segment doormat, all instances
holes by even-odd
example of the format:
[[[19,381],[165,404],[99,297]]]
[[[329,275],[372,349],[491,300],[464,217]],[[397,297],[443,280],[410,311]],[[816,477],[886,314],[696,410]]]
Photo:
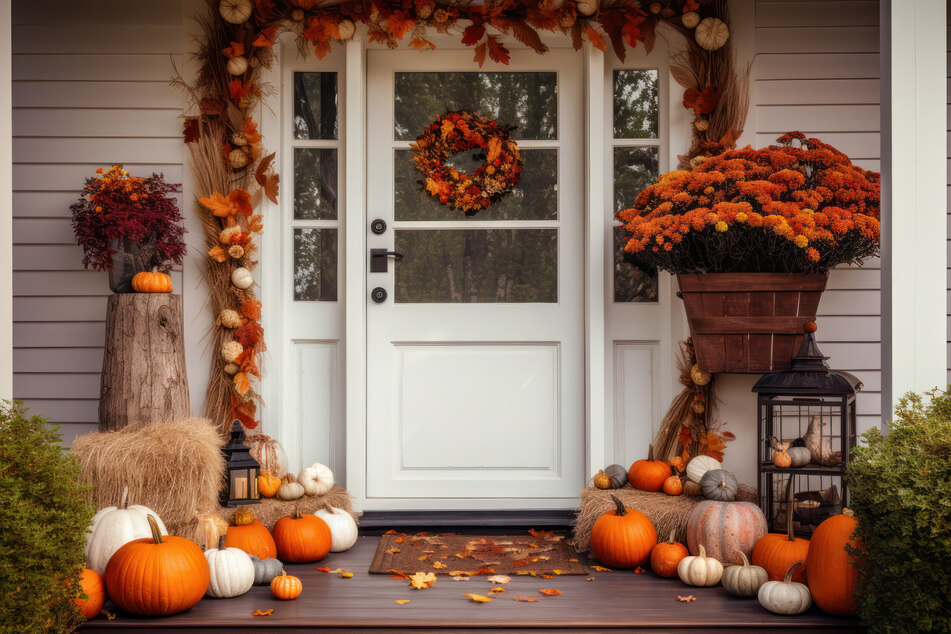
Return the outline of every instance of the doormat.
[[[449,575],[460,572],[470,575],[493,574],[576,575],[589,574],[590,570],[580,562],[578,555],[571,551],[565,542],[565,536],[551,531],[530,531],[523,535],[495,535],[431,534],[425,533],[405,534],[392,531],[382,536],[368,572],[378,574],[432,572],[438,575]]]

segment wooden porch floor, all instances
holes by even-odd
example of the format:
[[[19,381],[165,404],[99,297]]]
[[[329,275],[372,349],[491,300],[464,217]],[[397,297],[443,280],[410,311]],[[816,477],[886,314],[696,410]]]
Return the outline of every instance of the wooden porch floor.
[[[362,536],[351,551],[331,555],[318,564],[285,566],[286,571],[301,578],[304,590],[298,599],[288,602],[275,600],[267,587],[256,587],[241,597],[226,600],[206,599],[184,613],[164,618],[143,618],[122,614],[110,622],[101,616],[83,626],[81,632],[113,632],[137,630],[187,632],[315,631],[424,630],[566,631],[570,630],[590,632],[623,629],[647,629],[654,631],[744,630],[748,631],[807,630],[812,632],[860,630],[857,621],[824,615],[815,608],[797,617],[781,617],[764,611],[755,600],[742,600],[730,596],[721,588],[689,588],[676,580],[663,579],[649,572],[638,576],[628,571],[590,573],[596,580],[588,583],[583,576],[563,576],[548,580],[517,575],[490,604],[476,604],[461,596],[465,593],[487,594],[491,586],[484,577],[461,583],[442,575],[431,589],[414,591],[404,582],[366,573],[380,537]],[[322,565],[354,572],[353,579],[316,571]],[[543,597],[537,590],[550,587],[563,591],[560,597]],[[515,602],[512,597],[522,595],[542,597],[535,603]],[[275,609],[270,617],[253,617],[251,611]],[[694,594],[696,602],[679,603],[677,595]],[[406,605],[395,604],[395,599],[410,599]]]

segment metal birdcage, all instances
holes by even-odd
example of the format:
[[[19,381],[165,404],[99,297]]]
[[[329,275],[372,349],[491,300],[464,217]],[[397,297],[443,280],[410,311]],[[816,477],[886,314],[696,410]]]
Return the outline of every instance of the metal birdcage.
[[[760,505],[773,532],[785,532],[787,513],[793,512],[793,528],[797,535],[808,537],[823,520],[841,512],[847,501],[848,494],[844,477],[850,454],[856,443],[856,394],[864,387],[858,378],[846,372],[831,370],[816,344],[813,333],[807,333],[789,369],[764,375],[752,388],[758,395],[758,477]],[[790,466],[777,466],[773,458],[787,444],[787,452],[795,458]]]

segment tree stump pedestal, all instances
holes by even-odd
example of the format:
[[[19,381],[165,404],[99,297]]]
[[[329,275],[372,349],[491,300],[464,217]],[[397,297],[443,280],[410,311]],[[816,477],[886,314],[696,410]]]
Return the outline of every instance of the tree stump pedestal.
[[[185,362],[181,295],[138,293],[112,294],[108,300],[106,323],[106,337],[102,372],[99,411],[99,431],[116,430],[135,423],[154,423],[187,418],[191,416]]]

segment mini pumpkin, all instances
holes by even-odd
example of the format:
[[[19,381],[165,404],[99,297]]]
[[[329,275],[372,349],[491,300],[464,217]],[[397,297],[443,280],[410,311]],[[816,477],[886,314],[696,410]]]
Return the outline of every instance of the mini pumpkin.
[[[350,19],[341,19],[337,26],[338,33],[340,41],[345,41],[351,39],[355,33],[355,25]]]
[[[228,155],[228,164],[233,169],[241,169],[247,166],[250,161],[248,154],[243,149],[235,148]]]
[[[712,375],[701,370],[697,364],[694,364],[691,368],[690,372],[691,380],[695,385],[703,387],[709,384],[712,379]]]
[[[664,482],[662,490],[668,495],[674,496],[679,495],[684,491],[683,481],[679,475],[670,475]]]
[[[253,5],[251,0],[221,0],[219,4],[219,13],[224,20],[231,24],[242,24],[250,18],[253,12]]]
[[[775,466],[782,468],[789,468],[792,464],[792,460],[790,455],[787,450],[788,450],[789,443],[780,443],[778,449],[774,451],[772,459]]]
[[[274,497],[278,491],[281,485],[281,479],[273,475],[267,470],[261,470],[261,471],[258,477],[258,489],[262,496],[269,498]]]
[[[259,558],[253,555],[248,555],[254,567],[254,585],[269,585],[274,578],[280,575],[283,571],[283,565],[277,558]]]
[[[91,619],[98,615],[102,609],[105,601],[105,589],[103,581],[100,575],[96,572],[88,568],[84,568],[81,574],[79,582],[80,592],[86,597],[78,596],[73,599],[73,603],[78,606],[86,619]]]
[[[252,274],[247,268],[241,267],[237,267],[232,271],[231,278],[231,282],[237,289],[245,290],[249,288],[253,285],[254,281]]]
[[[330,468],[320,463],[315,463],[312,465],[302,470],[297,477],[297,482],[302,485],[306,494],[312,496],[324,495],[330,491],[334,485],[334,474]]]
[[[699,484],[703,476],[707,471],[721,468],[721,463],[712,457],[704,455],[699,455],[694,457],[687,463],[686,474],[689,480]]]
[[[735,499],[738,485],[736,480],[732,473],[723,469],[714,469],[706,472],[701,479],[700,484],[701,492],[705,498],[722,502],[730,502]]]
[[[680,579],[689,586],[712,586],[719,583],[723,572],[723,565],[716,559],[706,556],[704,545],[700,543],[698,556],[686,556],[678,564],[677,572]]]
[[[599,8],[600,0],[578,0],[576,3],[576,11],[582,15],[589,16],[595,14]]]
[[[700,20],[699,14],[694,11],[690,11],[682,15],[681,19],[682,25],[688,28],[695,28],[699,24]]]
[[[169,275],[161,272],[154,271],[152,272],[141,272],[134,275],[131,284],[134,291],[141,293],[171,293],[173,290],[171,279]]]
[[[303,485],[297,482],[294,474],[285,474],[282,479],[282,483],[277,492],[276,497],[282,500],[291,501],[296,500],[306,494]]]
[[[232,309],[223,309],[219,314],[218,322],[222,327],[233,329],[242,325],[243,321],[238,312]]]
[[[278,520],[273,529],[273,534],[280,560],[287,563],[310,563],[324,558],[330,551],[332,544],[332,534],[327,523],[315,515],[297,513],[293,516],[285,517]]]
[[[694,36],[696,42],[702,48],[710,51],[717,50],[723,47],[729,38],[729,28],[723,20],[712,17],[708,17],[701,20],[696,26]]]
[[[632,487],[645,491],[659,491],[662,489],[664,482],[670,474],[670,467],[668,463],[661,460],[654,460],[653,453],[653,446],[649,445],[648,456],[646,460],[641,459],[634,462],[631,466],[628,473],[628,479]]]
[[[599,470],[598,473],[593,476],[593,483],[596,488],[604,490],[612,488],[611,483],[611,478],[603,470]]]
[[[604,473],[608,475],[611,479],[611,489],[623,488],[628,482],[628,469],[618,464],[613,464],[604,468]]]
[[[793,570],[802,563],[797,561],[788,569],[782,581],[768,581],[761,586],[757,595],[760,604],[769,611],[784,615],[794,615],[804,613],[811,605],[812,601],[809,589],[805,584],[791,581]]]
[[[294,576],[288,575],[282,570],[279,576],[275,577],[270,583],[270,588],[274,597],[281,600],[292,600],[298,597],[302,591],[302,585],[300,579]]]
[[[601,515],[596,521],[592,529],[590,543],[591,551],[598,560],[608,566],[620,568],[635,568],[646,562],[657,541],[656,531],[650,520],[640,511],[625,508],[623,504],[616,496],[612,495],[616,508]]]
[[[249,66],[248,59],[243,56],[237,56],[230,59],[227,63],[226,68],[229,74],[237,76],[242,75],[248,70]]]
[[[225,546],[225,537],[220,537],[218,548],[205,551],[204,555],[208,564],[210,577],[206,595],[215,598],[230,598],[242,595],[250,590],[254,581],[254,566],[247,553],[237,548]]]
[[[240,506],[235,511],[233,521],[235,526],[246,526],[252,524],[255,520],[253,512],[246,506]]]
[[[721,581],[722,585],[729,593],[739,597],[748,598],[755,597],[763,584],[767,582],[769,578],[766,570],[759,566],[751,565],[743,551],[737,551],[742,560],[742,564],[726,567],[723,573]]]
[[[791,466],[796,468],[808,465],[812,459],[810,450],[804,446],[793,446],[788,449],[787,452],[789,454],[791,462]]]
[[[675,530],[671,530],[667,542],[658,542],[651,553],[650,560],[651,569],[657,574],[663,577],[671,578],[677,576],[677,571],[680,561],[689,555],[687,548],[681,543],[674,541]]]
[[[244,349],[241,343],[236,341],[228,341],[221,345],[220,353],[223,360],[227,363],[234,363],[241,355]]]

